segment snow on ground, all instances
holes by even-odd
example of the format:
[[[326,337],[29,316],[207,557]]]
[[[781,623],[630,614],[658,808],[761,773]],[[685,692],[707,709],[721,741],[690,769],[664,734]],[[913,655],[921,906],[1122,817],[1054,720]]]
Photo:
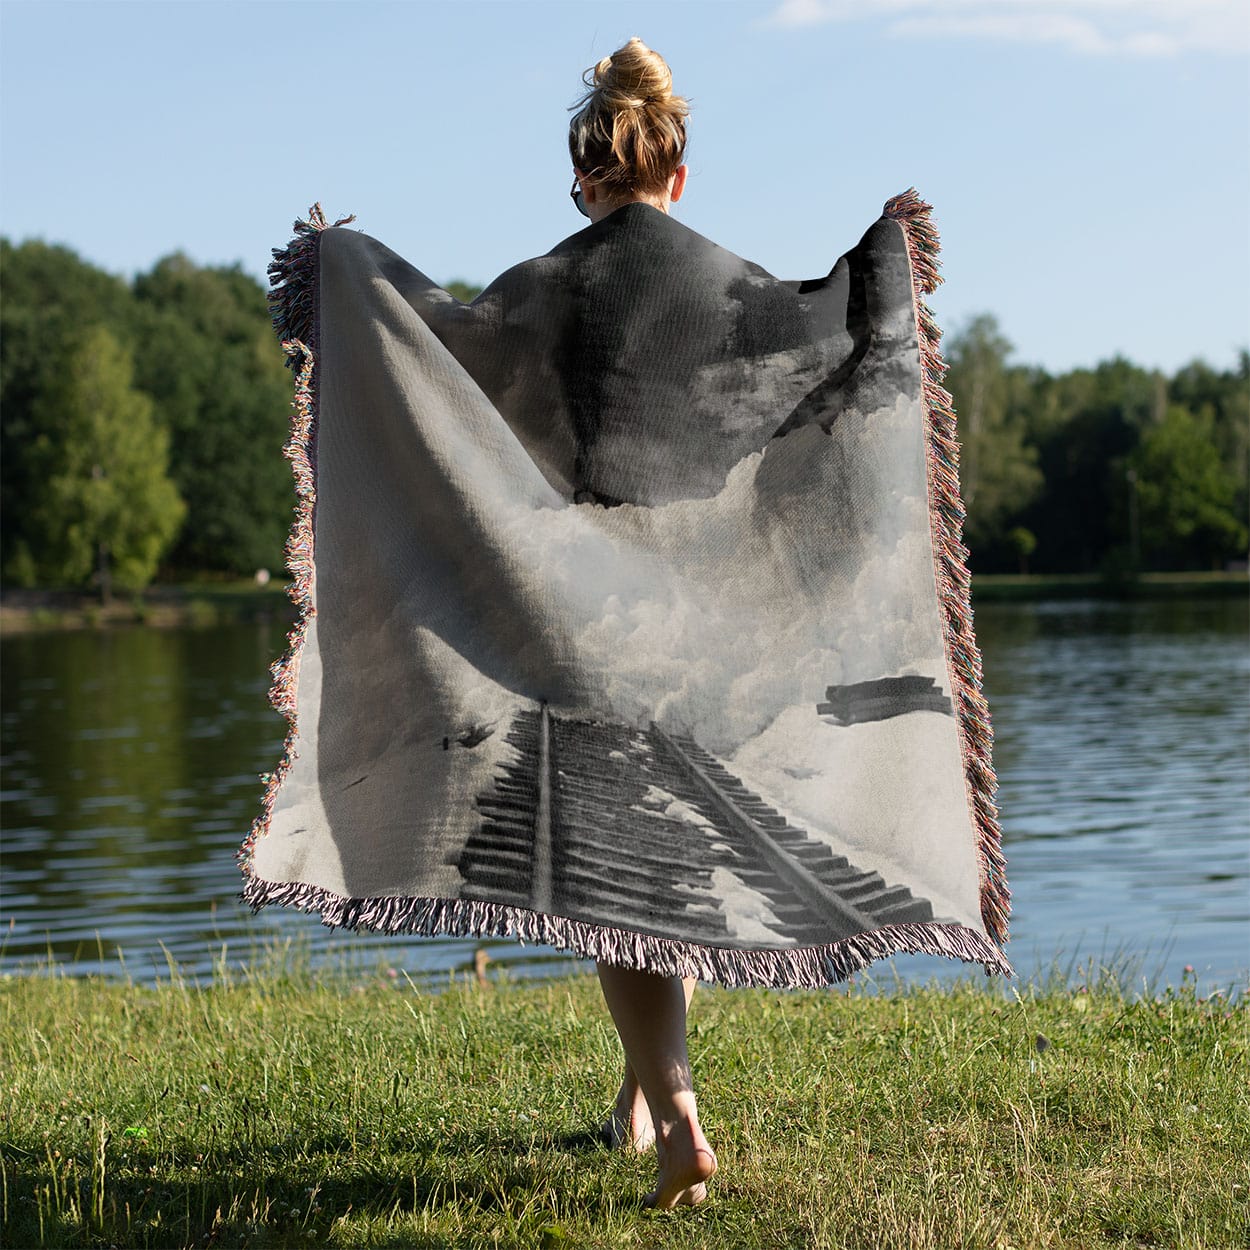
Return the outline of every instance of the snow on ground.
[[[645,810],[651,814],[658,815],[708,829],[715,829],[713,823],[692,805],[677,798],[668,791],[654,785],[648,785],[647,790],[640,802],[648,806],[631,805],[633,810]]]
[[[744,941],[765,943],[770,946],[793,946],[795,942],[780,932],[781,922],[772,911],[766,896],[744,883],[729,868],[717,867],[712,870],[710,887],[704,888],[683,885],[678,888],[695,896],[718,900],[731,937]]]
[[[641,801],[650,806],[662,805],[674,801],[675,797],[669,791],[653,784],[648,784],[646,791]]]
[[[921,711],[859,725],[839,726],[814,715],[811,707],[794,707],[782,713],[761,733],[723,760],[725,766],[778,812],[863,870],[880,872],[888,884],[901,884],[932,903],[936,915],[980,929],[979,884],[974,828],[965,793],[954,718],[940,713]]]
[[[780,926],[780,922],[773,912],[766,896],[743,882],[730,869],[718,866],[711,870],[711,886],[705,888],[678,882],[675,887],[679,892],[710,900],[712,910],[719,910],[724,914],[731,937],[747,941],[760,941],[772,944],[793,945],[791,941],[771,926]],[[698,827],[715,831],[715,825],[690,804],[676,798],[668,790],[650,784],[640,803],[648,806],[631,805],[633,810],[646,811],[655,816],[681,820]],[[712,851],[736,853],[723,842],[714,841],[709,844]]]

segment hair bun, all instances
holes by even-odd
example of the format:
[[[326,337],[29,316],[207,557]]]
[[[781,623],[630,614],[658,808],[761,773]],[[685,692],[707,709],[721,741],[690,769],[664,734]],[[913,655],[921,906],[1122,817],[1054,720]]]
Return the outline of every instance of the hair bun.
[[[597,63],[593,70],[593,78],[587,85],[610,96],[612,105],[617,108],[639,108],[649,104],[666,104],[672,99],[672,75],[663,57],[649,48],[636,36],[620,49]]]
[[[617,193],[655,192],[663,189],[683,158],[686,141],[685,122],[689,110],[685,99],[673,94],[671,72],[663,57],[634,36],[622,47],[586,71],[582,78],[587,90],[574,107],[577,111],[570,125],[569,146],[574,165]]]

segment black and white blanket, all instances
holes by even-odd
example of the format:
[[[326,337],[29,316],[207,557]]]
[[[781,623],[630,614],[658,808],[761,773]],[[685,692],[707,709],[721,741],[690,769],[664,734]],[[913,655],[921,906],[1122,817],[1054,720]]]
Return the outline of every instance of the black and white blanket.
[[[927,207],[910,191],[888,203],[882,216],[823,279],[782,282],[645,203],[630,204],[504,274],[466,306],[377,240],[313,212],[272,265],[275,321],[298,376],[291,443],[299,503],[288,551],[299,615],[288,654],[274,666],[273,702],[290,720],[286,746],[240,856],[246,902],[315,909],[326,924],[395,932],[510,935],[633,967],[739,985],[822,986],[885,954],[916,950],[974,961],[1003,974],[1008,902],[995,806],[990,734],[969,603],[954,424],[925,293],[936,283],[936,240]]]

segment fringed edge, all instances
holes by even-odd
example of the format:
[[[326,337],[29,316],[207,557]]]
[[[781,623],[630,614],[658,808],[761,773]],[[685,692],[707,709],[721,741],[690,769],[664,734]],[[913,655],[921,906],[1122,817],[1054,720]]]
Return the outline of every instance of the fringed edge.
[[[308,220],[297,219],[293,225],[294,236],[285,248],[272,249],[273,259],[267,269],[271,287],[267,298],[275,333],[283,346],[292,341],[302,342],[315,349],[317,341],[317,255],[321,232],[329,226],[319,203],[310,207]],[[354,214],[335,220],[335,227],[355,221]],[[299,368],[295,359],[288,359],[288,367]]]
[[[668,976],[691,976],[730,987],[819,988],[844,980],[876,960],[896,954],[925,953],[982,964],[986,974],[1014,975],[1002,952],[984,936],[959,924],[894,924],[819,946],[765,950],[712,946],[620,929],[504,904],[460,899],[413,897],[349,898],[307,883],[268,882],[250,876],[240,898],[256,912],[266,905],[279,904],[319,913],[322,924],[330,928],[365,929],[392,934],[504,937],[547,946],[582,957]]]
[[[932,208],[911,188],[887,201],[882,214],[898,222],[904,232],[910,265],[928,435],[927,448],[929,503],[937,588],[943,611],[945,643],[968,795],[977,830],[981,915],[987,931],[999,945],[1007,941],[1010,903],[995,795],[997,780],[992,764],[992,725],[982,688],[982,662],[974,635],[967,547],[960,541],[966,512],[960,495],[957,427],[951,394],[940,385],[947,369],[940,353],[941,332],[922,296],[930,293],[943,281],[939,273],[939,235],[931,219]]]
[[[288,633],[286,653],[271,665],[270,704],[288,720],[282,755],[274,771],[259,775],[264,787],[259,812],[235,857],[245,876],[251,878],[251,859],[256,840],[267,832],[277,794],[297,755],[296,698],[300,655],[315,609],[313,599],[314,573],[315,451],[317,409],[314,383],[315,353],[318,342],[317,289],[317,262],[319,237],[328,224],[318,203],[309,210],[309,219],[294,222],[295,236],[285,249],[273,249],[274,260],[268,268],[272,289],[268,297],[274,327],[287,357],[287,365],[296,371],[290,434],[282,453],[291,462],[297,499],[293,523],[285,544],[285,562],[292,579],[286,591],[297,607],[297,619]],[[350,215],[333,223],[337,227],[356,219]]]

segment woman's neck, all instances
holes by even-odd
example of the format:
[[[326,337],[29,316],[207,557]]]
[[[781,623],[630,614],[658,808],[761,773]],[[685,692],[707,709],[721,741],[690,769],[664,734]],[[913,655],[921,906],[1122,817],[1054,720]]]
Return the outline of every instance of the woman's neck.
[[[587,205],[591,222],[598,222],[618,209],[633,203],[644,203],[666,214],[669,212],[670,200],[667,195],[650,197],[642,196],[629,196],[609,200],[597,199],[594,203]]]

